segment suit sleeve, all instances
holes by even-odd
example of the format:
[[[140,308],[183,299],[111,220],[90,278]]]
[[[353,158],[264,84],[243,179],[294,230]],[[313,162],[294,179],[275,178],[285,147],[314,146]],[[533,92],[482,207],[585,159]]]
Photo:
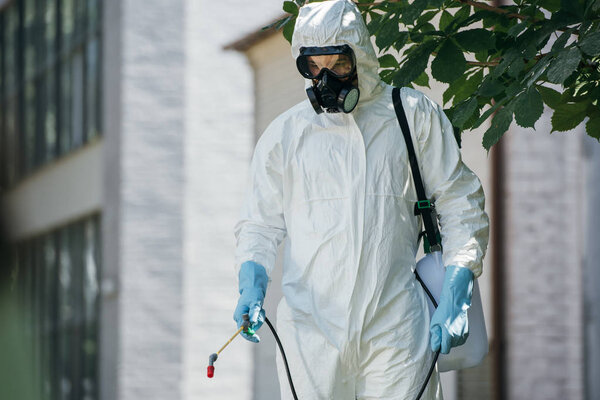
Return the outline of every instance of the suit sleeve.
[[[422,127],[418,138],[421,156],[420,164],[428,197],[434,199],[437,212],[439,216],[442,239],[444,265],[455,265],[469,268],[477,278],[482,273],[482,261],[487,248],[489,232],[489,224],[488,217],[484,210],[485,198],[480,180],[462,161],[459,148],[453,133],[453,127],[441,108],[437,104],[427,101]]]
[[[251,163],[250,168],[246,193],[239,219],[234,229],[236,240],[236,271],[239,271],[240,265],[246,261],[253,261],[264,266],[269,276],[273,270],[277,254],[277,248],[286,235],[286,230],[283,212],[283,161],[282,146],[277,134],[270,126],[261,137],[256,146]]]

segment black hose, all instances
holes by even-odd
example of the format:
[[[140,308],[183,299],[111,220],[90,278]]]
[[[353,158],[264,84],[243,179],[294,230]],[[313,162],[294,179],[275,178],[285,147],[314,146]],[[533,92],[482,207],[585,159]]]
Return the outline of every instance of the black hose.
[[[269,319],[265,316],[265,321],[269,327],[274,336],[282,356],[287,375],[288,380],[292,393],[294,400],[298,400],[293,383],[285,353],[279,337]],[[433,372],[440,353],[439,349],[435,354],[434,358],[430,367],[426,378],[415,400],[419,400],[424,392],[426,388],[431,376]],[[416,278],[420,283],[432,302],[435,308],[437,308],[438,304],[431,293],[422,280],[416,271],[415,272]]]
[[[265,317],[265,321],[269,327],[273,334],[280,350],[285,367],[289,383],[292,393],[294,400],[298,400],[297,394],[296,394],[295,390],[291,376],[287,360],[283,347],[279,338],[273,326],[267,317]]]
[[[415,400],[419,400],[426,388],[431,376],[433,372],[440,353],[439,349],[435,354],[434,358],[430,367],[426,378]],[[434,306],[436,309],[438,305],[434,297],[425,284],[415,269],[415,276],[417,280],[421,285],[430,299]]]
[[[420,390],[415,400],[419,400],[426,388],[430,378],[435,368],[436,363],[440,353],[439,349],[435,354],[434,359],[429,369],[428,374],[425,381]]]

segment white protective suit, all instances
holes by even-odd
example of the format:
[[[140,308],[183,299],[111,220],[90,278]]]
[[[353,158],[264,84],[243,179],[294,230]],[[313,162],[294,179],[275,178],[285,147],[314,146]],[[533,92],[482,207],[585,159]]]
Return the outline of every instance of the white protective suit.
[[[292,55],[297,58],[300,46],[350,45],[356,54],[360,101],[353,113],[325,113],[317,115],[307,99],[277,117],[265,131],[257,143],[251,165],[249,187],[241,218],[235,229],[237,240],[236,265],[251,260],[263,265],[270,276],[274,267],[278,245],[286,238],[282,287],[284,296],[277,309],[277,326],[290,366],[298,397],[303,400],[320,399],[414,399],[424,380],[433,357],[429,344],[429,316],[425,296],[413,274],[421,221],[413,215],[416,195],[408,161],[406,147],[393,107],[391,89],[378,76],[378,61],[361,15],[350,0],[310,3],[300,9],[292,41]],[[479,277],[488,238],[488,220],[484,210],[484,195],[479,180],[462,162],[451,124],[440,107],[415,89],[403,88],[401,94],[428,197],[433,198],[439,213],[445,264],[468,267]],[[441,387],[435,371],[422,399],[442,399]],[[292,398],[279,354],[278,365],[282,399]]]

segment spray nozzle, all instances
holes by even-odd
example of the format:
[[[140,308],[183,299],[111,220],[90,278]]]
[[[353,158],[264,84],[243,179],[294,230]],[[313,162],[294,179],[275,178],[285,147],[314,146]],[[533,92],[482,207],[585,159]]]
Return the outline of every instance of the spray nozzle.
[[[208,378],[212,378],[214,375],[214,363],[217,359],[218,358],[218,354],[216,353],[214,353],[209,356],[209,364],[207,370],[207,374]]]

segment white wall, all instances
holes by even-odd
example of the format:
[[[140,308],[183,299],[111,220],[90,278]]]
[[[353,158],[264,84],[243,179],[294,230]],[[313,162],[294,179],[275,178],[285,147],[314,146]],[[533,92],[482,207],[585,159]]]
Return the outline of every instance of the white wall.
[[[237,329],[232,317],[239,295],[237,291],[237,279],[234,273],[234,243],[233,228],[238,215],[246,184],[247,169],[254,146],[253,90],[252,71],[243,55],[233,51],[224,51],[223,46],[253,31],[281,14],[282,1],[268,0],[248,2],[237,0],[189,0],[185,2],[186,89],[185,203],[184,290],[184,358],[183,397],[187,400],[198,399],[241,400],[253,398],[253,344],[240,338],[236,339],[221,355],[216,364],[215,376],[212,380],[205,377],[209,354],[216,352]]]
[[[101,395],[103,400],[178,399],[181,395],[183,345],[182,340],[183,219],[184,67],[185,56],[183,27],[184,19],[183,1],[137,0],[107,0],[103,5],[104,14],[103,103],[103,124],[106,142],[105,169],[106,192],[103,219],[103,264],[101,342]]]
[[[513,125],[506,135],[506,236],[506,322],[508,395],[510,399],[551,400],[583,398],[583,289],[582,262],[584,225],[583,218],[586,201],[583,190],[584,172],[582,126],[571,132],[550,134],[550,113],[548,109],[536,125],[536,132]]]
[[[583,189],[587,200],[583,220],[585,226],[583,243],[584,247],[583,261],[585,266],[583,271],[584,283],[584,294],[585,348],[584,356],[585,362],[584,368],[586,381],[586,399],[593,399],[596,394],[600,393],[600,351],[600,344],[597,339],[600,335],[600,283],[600,246],[597,239],[597,235],[600,224],[600,214],[598,210],[600,206],[600,143],[588,136],[583,137],[584,179]]]

